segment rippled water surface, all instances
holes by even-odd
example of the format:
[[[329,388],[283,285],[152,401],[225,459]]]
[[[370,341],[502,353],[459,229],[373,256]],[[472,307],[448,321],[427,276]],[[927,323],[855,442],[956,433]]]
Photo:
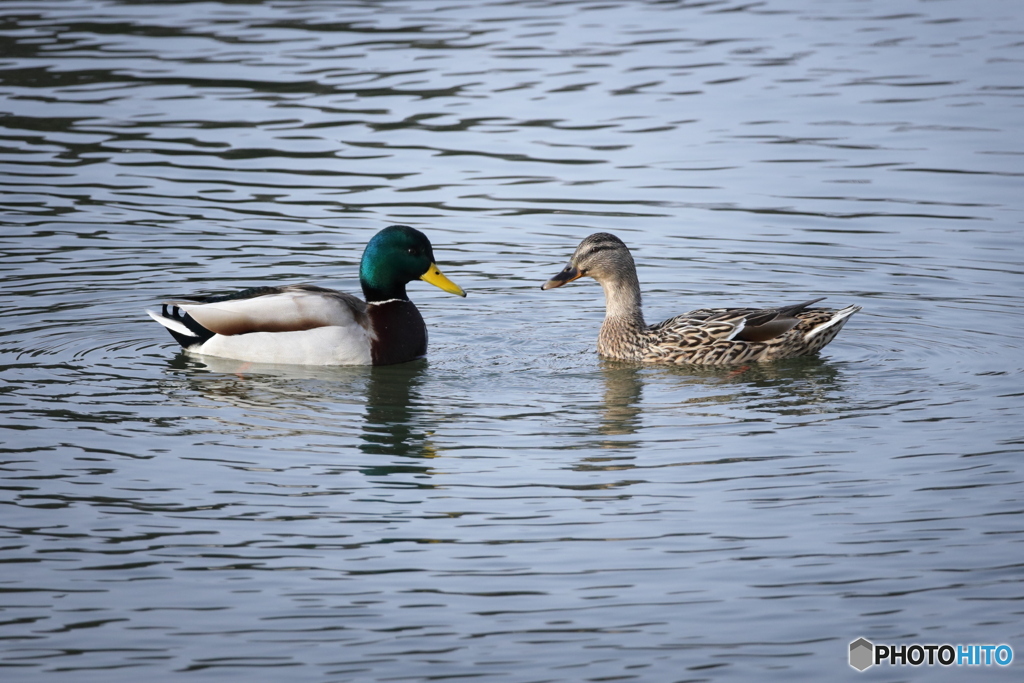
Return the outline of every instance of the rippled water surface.
[[[1024,289],[1024,10],[1018,0],[768,0],[764,2],[128,2],[11,0],[0,4],[0,248],[1,487],[0,548],[0,678],[5,681],[486,681],[1017,680],[1024,651]],[[385,368],[275,368],[187,357],[143,311],[166,297],[270,283],[311,282],[358,293],[357,262],[368,237],[393,222],[414,225],[430,235],[441,268],[470,294],[462,300],[416,282],[409,289],[431,328],[429,359]],[[617,233],[635,252],[650,322],[704,305],[771,305],[827,296],[829,304],[864,306],[822,355],[736,371],[629,365],[595,357],[603,294],[591,279],[542,293],[582,237],[599,230]],[[878,643],[1009,643],[1018,655],[1011,667],[852,670],[847,645],[860,636]]]

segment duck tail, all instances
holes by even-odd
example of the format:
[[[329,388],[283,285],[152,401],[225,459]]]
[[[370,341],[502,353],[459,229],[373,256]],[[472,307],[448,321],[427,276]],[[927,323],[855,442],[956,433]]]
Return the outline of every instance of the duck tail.
[[[838,311],[827,321],[813,328],[805,335],[804,340],[809,341],[820,333],[833,327],[838,326],[837,330],[843,326],[848,318],[862,309],[860,305],[851,305]]]
[[[215,335],[213,332],[207,329],[194,320],[190,315],[175,305],[164,303],[159,314],[147,309],[147,314],[157,322],[166,328],[175,340],[185,349],[202,344]]]

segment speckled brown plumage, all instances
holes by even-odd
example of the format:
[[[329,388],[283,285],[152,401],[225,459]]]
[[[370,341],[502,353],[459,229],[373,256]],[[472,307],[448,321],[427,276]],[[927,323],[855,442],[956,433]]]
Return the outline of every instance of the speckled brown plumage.
[[[597,349],[601,355],[613,359],[661,363],[716,365],[727,365],[774,360],[815,353],[834,339],[849,317],[862,308],[854,305],[838,310],[808,307],[822,299],[770,309],[740,308],[698,309],[649,326],[644,322],[640,289],[634,262],[626,244],[609,233],[597,233],[588,237],[578,246],[566,268],[541,287],[547,289],[557,287],[585,275],[592,277],[603,286],[606,298],[606,316],[598,337]]]

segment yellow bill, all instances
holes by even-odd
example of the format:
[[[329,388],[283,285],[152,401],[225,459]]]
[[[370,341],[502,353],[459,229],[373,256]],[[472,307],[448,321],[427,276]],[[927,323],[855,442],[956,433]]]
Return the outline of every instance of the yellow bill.
[[[464,297],[467,296],[463,289],[451,281],[441,272],[435,263],[432,262],[426,273],[423,274],[420,279],[441,289],[444,291]]]

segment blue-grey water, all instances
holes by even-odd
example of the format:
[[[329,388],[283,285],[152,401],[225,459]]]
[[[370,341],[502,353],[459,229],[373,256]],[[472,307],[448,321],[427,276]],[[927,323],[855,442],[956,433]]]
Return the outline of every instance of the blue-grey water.
[[[0,680],[93,683],[152,681],[626,681],[1019,680],[1024,658],[1024,9],[1019,0],[898,0],[370,2],[131,2],[10,0],[0,3],[0,473]],[[416,282],[409,288],[431,329],[428,359],[388,368],[273,368],[185,356],[143,310],[170,296],[305,281],[358,293],[357,262],[368,237],[393,222],[414,225],[430,235],[440,267],[470,295],[464,300]],[[543,293],[538,286],[561,268],[580,239],[594,231],[615,232],[634,250],[650,322],[702,306],[777,304],[828,296],[827,304],[864,306],[823,354],[738,371],[646,366],[601,361],[593,352],[604,303],[591,279]],[[1009,667],[876,667],[861,675],[846,663],[850,641],[899,644],[1010,644],[1017,657]]]

